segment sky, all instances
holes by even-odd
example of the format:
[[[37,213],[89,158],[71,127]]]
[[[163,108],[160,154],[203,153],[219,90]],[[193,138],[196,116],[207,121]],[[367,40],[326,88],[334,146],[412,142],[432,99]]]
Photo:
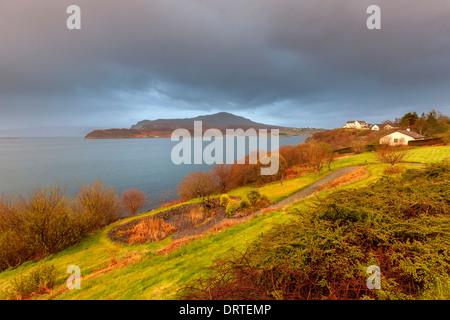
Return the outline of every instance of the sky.
[[[341,127],[347,120],[363,120],[373,124],[395,118],[412,111],[420,113],[435,109],[450,116],[450,1],[434,0],[313,0],[69,0],[1,0],[0,5],[0,132],[31,133],[65,135],[84,135],[94,128],[128,128],[140,120],[166,118],[184,118],[224,111],[246,117],[258,122],[284,126],[330,128]],[[66,8],[73,3],[81,8],[81,30],[68,30]],[[381,7],[381,30],[369,30],[366,25],[368,6],[373,4]]]

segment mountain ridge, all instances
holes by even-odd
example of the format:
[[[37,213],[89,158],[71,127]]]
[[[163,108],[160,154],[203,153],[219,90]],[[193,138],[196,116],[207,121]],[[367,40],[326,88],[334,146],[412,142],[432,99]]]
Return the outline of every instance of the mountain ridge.
[[[120,129],[116,128],[110,129],[96,129],[86,135],[85,139],[110,139],[133,138],[158,138],[171,137],[173,131],[180,128],[187,129],[193,136],[194,126],[194,121],[202,121],[202,128],[203,132],[213,128],[218,129],[224,133],[226,129],[241,129],[246,130],[252,128],[256,130],[263,129],[280,129],[280,136],[308,135],[321,129],[310,129],[305,131],[301,129],[284,127],[258,123],[244,117],[235,115],[227,112],[220,112],[215,114],[205,115],[201,115],[191,118],[167,119],[145,120],[140,121],[133,125],[128,129],[124,128]]]
[[[253,126],[257,127],[278,128],[278,127],[255,122],[249,119],[229,113],[225,112],[214,113],[216,114],[206,115],[201,115],[196,117],[190,118],[165,119],[147,120],[143,120],[132,126],[130,129],[149,129],[156,128],[164,126],[169,127],[186,127],[193,126],[193,121],[201,121],[204,127],[221,129],[228,128],[232,125]]]

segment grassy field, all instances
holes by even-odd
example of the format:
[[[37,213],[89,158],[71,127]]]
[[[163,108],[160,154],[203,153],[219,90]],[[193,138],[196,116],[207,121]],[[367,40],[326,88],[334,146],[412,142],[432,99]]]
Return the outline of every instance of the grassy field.
[[[407,156],[403,160],[409,162],[426,163],[434,163],[446,158],[450,158],[450,146],[440,146],[436,147],[421,147],[408,150]]]
[[[261,234],[275,225],[295,218],[290,213],[291,208],[302,209],[314,200],[310,198],[297,202],[288,210],[269,212],[241,224],[232,226],[221,231],[207,235],[166,255],[160,255],[155,252],[171,244],[171,237],[155,243],[140,245],[124,245],[111,242],[106,234],[111,228],[132,218],[125,219],[103,229],[84,239],[80,243],[36,263],[28,262],[13,270],[9,269],[0,273],[0,291],[5,290],[13,278],[30,271],[44,263],[54,264],[58,273],[57,285],[53,293],[35,297],[39,299],[172,299],[176,297],[177,290],[185,283],[207,272],[203,269],[233,247],[242,251]],[[353,165],[367,165],[365,170],[370,174],[365,178],[338,188],[358,187],[378,179],[389,165],[381,164],[372,152],[339,158],[332,165],[332,170]],[[325,168],[320,176],[314,173],[286,181],[282,185],[278,182],[258,188],[261,193],[266,195],[273,201],[279,201],[316,181],[331,172]],[[450,146],[409,149],[405,162],[427,163],[436,162],[450,157]],[[68,277],[66,270],[69,265],[78,265],[82,272],[82,288],[78,290],[66,290],[65,282]],[[230,195],[243,196],[254,187],[248,186],[233,190]],[[326,190],[316,193],[316,197],[324,197],[333,190]],[[405,167],[418,167],[413,164],[404,164]],[[155,214],[157,210],[139,216]]]

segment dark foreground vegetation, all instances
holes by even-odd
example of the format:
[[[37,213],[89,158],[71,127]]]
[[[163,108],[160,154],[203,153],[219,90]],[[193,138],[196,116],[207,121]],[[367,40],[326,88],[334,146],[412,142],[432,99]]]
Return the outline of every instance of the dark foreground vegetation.
[[[356,189],[337,190],[308,210],[293,210],[299,217],[288,224],[281,224],[265,234],[244,253],[232,251],[209,267],[209,276],[191,282],[179,292],[179,297],[185,299],[388,299],[450,298],[450,292],[450,166],[448,162],[430,165],[425,169],[410,169],[404,172],[400,178],[384,178],[373,184]],[[381,289],[368,289],[366,283],[368,277],[367,268],[372,265],[379,266],[381,271]]]

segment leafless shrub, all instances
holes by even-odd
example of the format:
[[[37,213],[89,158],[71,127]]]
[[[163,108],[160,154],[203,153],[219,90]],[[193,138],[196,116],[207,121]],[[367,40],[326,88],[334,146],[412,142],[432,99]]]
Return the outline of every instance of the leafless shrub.
[[[94,182],[94,183],[82,186],[77,196],[78,203],[82,206],[85,218],[90,222],[86,223],[92,228],[97,229],[107,225],[117,220],[120,215],[120,204],[117,192],[111,187],[106,187],[102,181],[98,180]]]
[[[309,166],[315,170],[319,175],[325,164],[328,164],[329,167],[333,159],[333,153],[331,149],[327,144],[323,143],[312,143],[307,150],[308,158],[308,162]]]
[[[203,203],[205,203],[213,193],[217,192],[217,181],[215,177],[209,172],[195,171],[197,172],[192,172],[184,177],[182,181],[179,183],[178,188],[179,196],[184,199],[202,198]]]
[[[401,147],[397,147],[386,144],[381,144],[377,151],[377,156],[380,161],[384,163],[387,163],[391,164],[391,168],[393,169],[397,163],[401,162],[402,160],[406,155],[407,150]]]
[[[147,198],[145,192],[135,189],[128,189],[130,190],[123,191],[121,195],[121,201],[127,212],[131,214],[134,217],[137,212],[137,211],[143,208],[146,203]]]
[[[111,188],[104,187],[102,182],[98,181],[90,185],[82,186],[80,192],[76,198],[67,196],[64,189],[57,185],[56,187],[36,188],[34,192],[27,196],[20,196],[4,195],[0,196],[0,271],[9,268],[14,268],[29,260],[38,260],[52,253],[58,252],[66,247],[74,244],[88,234],[116,220],[119,215],[119,205],[117,193]]]

